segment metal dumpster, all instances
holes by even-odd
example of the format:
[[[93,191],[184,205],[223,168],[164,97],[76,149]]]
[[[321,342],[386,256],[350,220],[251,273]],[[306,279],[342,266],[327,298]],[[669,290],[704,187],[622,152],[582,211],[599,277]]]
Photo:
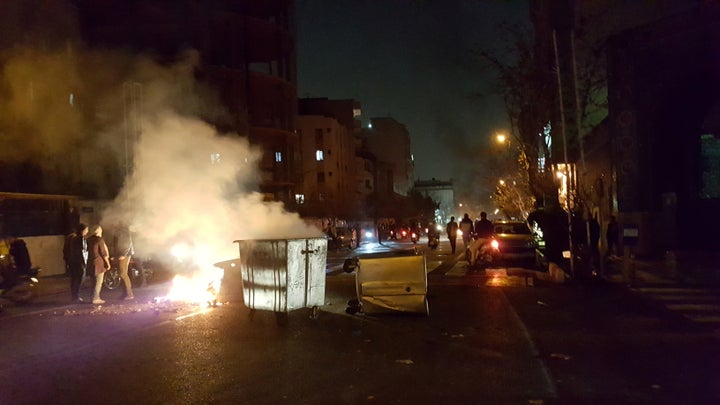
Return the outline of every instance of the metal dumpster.
[[[355,270],[356,274],[357,309],[367,314],[376,313],[391,313],[395,312],[429,314],[429,309],[427,299],[427,282],[426,259],[425,254],[412,251],[395,252],[371,254],[358,256],[354,259],[354,264],[345,269],[350,271]]]
[[[245,305],[253,311],[257,309],[284,313],[301,308],[312,308],[312,317],[317,317],[319,307],[324,305],[326,278],[327,240],[321,237],[315,238],[252,240],[236,240],[239,246],[239,261],[242,278],[243,297]]]

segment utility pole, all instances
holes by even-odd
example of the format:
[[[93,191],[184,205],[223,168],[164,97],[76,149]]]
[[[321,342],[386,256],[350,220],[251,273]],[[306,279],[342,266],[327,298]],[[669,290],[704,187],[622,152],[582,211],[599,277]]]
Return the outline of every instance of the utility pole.
[[[568,183],[568,195],[566,198],[566,203],[568,227],[568,238],[570,255],[569,259],[571,276],[575,278],[573,247],[572,236],[572,218],[569,201],[570,193],[570,173],[568,159],[567,142],[565,118],[564,114],[563,97],[562,85],[559,58],[558,51],[556,30],[553,30],[553,43],[555,56],[556,72],[559,92],[558,92],[561,123],[561,129],[563,144],[563,150],[565,167],[565,179]]]
[[[143,105],[143,91],[142,84],[137,82],[131,82],[127,81],[123,83],[124,133],[124,163],[125,179],[129,176],[132,164],[131,159],[132,154],[131,150],[136,144],[142,131],[142,125],[140,115]]]

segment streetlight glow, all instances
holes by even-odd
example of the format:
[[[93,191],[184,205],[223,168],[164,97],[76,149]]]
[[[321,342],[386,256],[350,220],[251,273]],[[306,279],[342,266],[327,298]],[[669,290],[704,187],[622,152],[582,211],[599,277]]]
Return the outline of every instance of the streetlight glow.
[[[497,142],[501,143],[501,144],[506,142],[507,141],[507,137],[506,135],[502,133],[498,133],[497,135],[496,133],[496,138]]]

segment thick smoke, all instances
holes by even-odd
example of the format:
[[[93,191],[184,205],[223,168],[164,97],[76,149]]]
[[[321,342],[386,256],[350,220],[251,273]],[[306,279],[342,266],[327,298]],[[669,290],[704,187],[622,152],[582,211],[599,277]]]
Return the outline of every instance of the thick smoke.
[[[201,250],[208,260],[218,261],[238,256],[237,245],[233,245],[233,240],[309,237],[320,236],[316,228],[306,226],[299,216],[284,211],[281,203],[263,202],[261,194],[245,188],[256,181],[259,150],[250,146],[246,139],[235,134],[220,135],[209,125],[197,119],[180,116],[173,112],[166,112],[157,115],[143,125],[143,132],[135,149],[135,162],[133,171],[120,195],[102,217],[109,223],[129,223],[141,241],[140,251],[144,253],[168,253],[173,243],[185,243]]]
[[[53,47],[22,46],[0,53],[0,102],[0,133],[6,147],[0,149],[0,162],[12,163],[32,161],[60,180],[81,178],[87,189],[109,198],[111,189],[122,190],[102,212],[100,222],[109,234],[117,225],[131,226],[134,231],[136,252],[148,255],[166,255],[174,242],[183,242],[201,250],[206,265],[238,256],[235,239],[315,237],[322,235],[317,228],[308,225],[296,214],[286,212],[281,203],[265,202],[258,190],[260,149],[250,146],[245,134],[218,134],[208,122],[224,122],[228,115],[212,89],[197,82],[194,75],[199,58],[196,52],[187,51],[172,65],[158,64],[150,58],[118,51],[87,49],[75,41]]]

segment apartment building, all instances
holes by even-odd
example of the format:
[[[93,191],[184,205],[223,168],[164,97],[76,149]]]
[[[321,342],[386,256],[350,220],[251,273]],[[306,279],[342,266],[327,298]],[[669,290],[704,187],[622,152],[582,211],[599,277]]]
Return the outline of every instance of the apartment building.
[[[371,126],[363,134],[365,144],[368,151],[374,155],[378,161],[386,162],[388,166],[381,175],[386,175],[391,182],[392,192],[401,195],[406,196],[413,185],[414,164],[409,133],[405,126],[394,119],[389,117],[377,117],[371,119]]]
[[[350,130],[334,118],[321,115],[298,115],[295,120],[296,131],[300,139],[300,149],[302,165],[302,180],[296,193],[295,198],[298,210],[301,214],[314,217],[339,217],[346,218],[352,215],[354,211],[355,183],[354,171],[355,157],[355,144],[353,135]]]

